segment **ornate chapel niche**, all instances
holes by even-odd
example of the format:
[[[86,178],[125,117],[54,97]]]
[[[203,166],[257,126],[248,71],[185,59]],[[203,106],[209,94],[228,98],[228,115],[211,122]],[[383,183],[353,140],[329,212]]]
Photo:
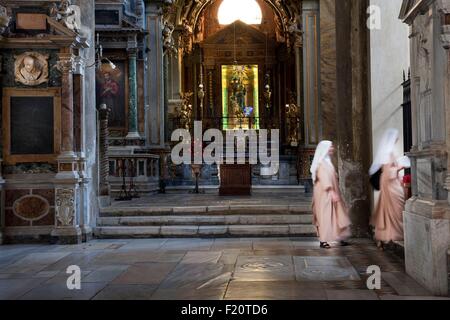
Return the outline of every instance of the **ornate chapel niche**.
[[[280,135],[283,143],[287,143],[286,116],[286,105],[290,103],[295,96],[295,58],[293,49],[286,31],[286,25],[290,17],[277,14],[267,0],[256,0],[261,9],[262,17],[261,24],[254,24],[250,25],[240,21],[236,21],[227,25],[220,25],[218,17],[218,10],[223,1],[214,1],[209,4],[199,13],[192,31],[192,41],[186,49],[186,37],[182,38],[181,83],[181,93],[192,93],[193,119],[203,119],[204,127],[212,127],[224,130],[250,127],[255,129],[270,128],[280,128]],[[239,125],[239,120],[230,118],[239,118],[230,108],[230,98],[229,93],[232,70],[235,66],[245,70],[247,80],[246,89],[248,91],[246,105],[253,108],[250,123],[248,119],[244,125]],[[203,84],[204,98],[199,100],[199,84]],[[185,23],[193,18],[187,15],[181,23]],[[268,84],[270,92],[269,97],[264,90]]]

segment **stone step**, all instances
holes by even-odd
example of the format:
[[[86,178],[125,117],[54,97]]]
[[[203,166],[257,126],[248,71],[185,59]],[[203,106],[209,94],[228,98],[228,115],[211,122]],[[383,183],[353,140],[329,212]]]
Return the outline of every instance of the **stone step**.
[[[276,194],[284,195],[291,194],[293,195],[298,194],[304,196],[306,191],[305,186],[301,185],[274,185],[272,180],[268,179],[267,185],[252,185],[251,190],[252,194],[267,194],[269,193],[273,195]],[[166,186],[166,193],[179,193],[193,190],[195,185],[189,185],[187,186]],[[201,192],[208,194],[218,194],[219,186],[217,185],[202,185],[201,182],[199,188]]]
[[[272,215],[268,214],[266,215],[213,215],[209,216],[205,215],[182,215],[176,216],[172,215],[158,216],[145,216],[99,217],[97,220],[97,225],[104,226],[154,226],[177,225],[196,225],[200,226],[207,225],[261,225],[299,224],[312,224],[312,214]]]
[[[280,214],[285,215],[296,214],[311,214],[311,204],[306,204],[304,205],[243,205],[233,205],[203,206],[166,207],[164,206],[159,207],[155,206],[151,207],[108,207],[100,209],[100,217],[131,216],[155,216],[178,215],[252,215],[269,215]]]
[[[145,195],[152,194],[159,191],[159,184],[155,182],[135,182],[135,190],[141,195]],[[117,182],[110,182],[110,188],[111,196],[113,197],[118,196],[121,191],[122,184],[121,180],[120,182],[116,181]],[[127,191],[129,187],[129,183],[127,181],[126,185]]]
[[[281,225],[231,225],[199,226],[195,225],[175,226],[134,226],[130,227],[120,226],[100,226],[94,228],[94,235],[98,238],[145,238],[168,237],[256,237],[267,236],[280,237],[303,236],[316,236],[316,230],[313,225],[305,224],[285,224]]]

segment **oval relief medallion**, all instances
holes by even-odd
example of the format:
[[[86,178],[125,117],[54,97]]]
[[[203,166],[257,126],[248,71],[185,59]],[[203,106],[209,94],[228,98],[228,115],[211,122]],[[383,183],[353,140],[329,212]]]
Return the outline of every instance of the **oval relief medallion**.
[[[27,195],[18,199],[14,202],[13,209],[14,213],[21,218],[29,221],[38,220],[40,219],[48,213],[50,207],[48,201],[44,198],[39,196],[33,195]]]

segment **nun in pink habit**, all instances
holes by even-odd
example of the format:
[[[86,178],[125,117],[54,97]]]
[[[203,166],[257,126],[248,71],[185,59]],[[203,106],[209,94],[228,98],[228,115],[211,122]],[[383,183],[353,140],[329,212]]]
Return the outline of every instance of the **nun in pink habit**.
[[[321,141],[317,147],[311,168],[311,172],[314,185],[314,190],[312,207],[313,215],[313,222],[317,229],[317,233],[320,241],[320,247],[328,249],[331,248],[329,242],[339,241],[343,247],[349,244],[346,241],[351,235],[350,227],[351,223],[346,206],[342,198],[340,193],[337,173],[332,163],[331,158],[334,153],[334,147],[331,141]]]
[[[385,243],[392,241],[399,241],[403,240],[403,218],[402,218],[405,202],[405,197],[404,192],[399,175],[399,172],[405,168],[396,161],[394,153],[395,146],[399,138],[399,132],[395,129],[388,129],[384,135],[381,141],[375,158],[369,172],[371,176],[382,169],[380,180],[380,192],[379,199],[374,212],[371,218],[371,224],[375,229],[375,238],[380,249],[383,249]]]

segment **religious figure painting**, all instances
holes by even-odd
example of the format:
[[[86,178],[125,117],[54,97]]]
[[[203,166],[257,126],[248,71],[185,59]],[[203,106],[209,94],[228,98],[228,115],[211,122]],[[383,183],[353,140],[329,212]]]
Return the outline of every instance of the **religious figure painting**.
[[[125,71],[125,63],[122,61],[114,61],[114,69],[111,64],[103,64],[101,69],[97,73],[97,89],[96,93],[97,99],[97,104],[99,105],[103,103],[109,107],[111,111],[109,115],[109,126],[113,128],[126,128],[126,98],[125,90],[126,86]]]
[[[49,55],[43,54],[36,52],[26,52],[15,56],[15,81],[22,84],[29,86],[35,86],[43,83],[48,82],[48,63]]]
[[[258,69],[258,65],[222,65],[222,112],[224,119],[223,126],[225,130],[246,129],[252,128],[259,129],[259,96]]]

